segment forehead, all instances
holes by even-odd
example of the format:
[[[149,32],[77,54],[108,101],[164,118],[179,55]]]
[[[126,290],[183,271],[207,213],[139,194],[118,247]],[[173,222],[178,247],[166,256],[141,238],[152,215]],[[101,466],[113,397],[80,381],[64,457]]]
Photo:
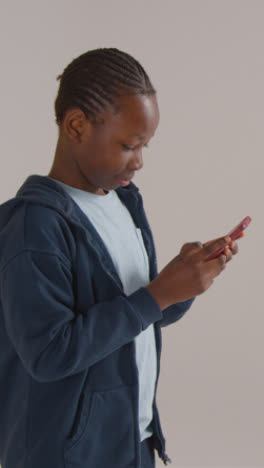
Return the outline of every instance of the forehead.
[[[133,137],[140,138],[149,138],[154,134],[159,122],[159,110],[156,95],[131,95],[119,97],[117,102],[118,108],[118,112],[114,113],[110,111],[106,112],[104,116],[104,126],[106,131],[111,131]]]

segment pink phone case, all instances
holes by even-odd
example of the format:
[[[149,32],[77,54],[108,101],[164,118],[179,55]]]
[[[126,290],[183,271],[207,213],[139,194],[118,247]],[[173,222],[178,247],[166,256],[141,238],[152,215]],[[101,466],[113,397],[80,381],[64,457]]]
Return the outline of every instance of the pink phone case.
[[[228,234],[228,236],[230,236],[232,240],[236,240],[241,233],[247,228],[251,221],[251,217],[249,216],[247,216],[231,231]],[[208,259],[209,260],[213,259],[217,257],[224,251],[225,247],[223,247],[212,254]]]

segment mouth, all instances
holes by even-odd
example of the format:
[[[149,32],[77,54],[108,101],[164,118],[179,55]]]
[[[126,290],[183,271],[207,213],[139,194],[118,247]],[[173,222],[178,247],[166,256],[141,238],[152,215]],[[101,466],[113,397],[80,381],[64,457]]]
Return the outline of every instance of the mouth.
[[[134,174],[131,176],[120,180],[119,182],[121,186],[125,186],[129,185],[129,184],[131,180],[134,176]]]
[[[123,179],[119,181],[119,182],[121,186],[125,186],[129,185],[131,179]]]

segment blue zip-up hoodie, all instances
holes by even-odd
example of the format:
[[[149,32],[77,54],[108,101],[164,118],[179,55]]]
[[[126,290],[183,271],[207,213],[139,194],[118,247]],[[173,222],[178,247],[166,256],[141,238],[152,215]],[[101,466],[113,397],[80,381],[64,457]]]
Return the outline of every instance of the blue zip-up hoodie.
[[[135,356],[134,338],[154,322],[159,372],[161,347],[161,327],[174,322],[183,316],[193,300],[173,305],[162,312],[157,303],[146,288],[142,287],[133,294],[126,296],[110,256],[102,240],[87,217],[59,184],[45,176],[33,175],[28,177],[14,198],[1,205],[0,210],[0,460],[3,468],[140,468],[140,442],[138,412],[138,374]],[[150,281],[157,276],[156,258],[152,234],[145,215],[141,196],[137,187],[132,182],[127,188],[117,188],[117,194],[130,212],[136,225],[141,229],[150,264]],[[154,445],[166,465],[169,460],[167,456],[156,403],[157,382],[153,410]]]

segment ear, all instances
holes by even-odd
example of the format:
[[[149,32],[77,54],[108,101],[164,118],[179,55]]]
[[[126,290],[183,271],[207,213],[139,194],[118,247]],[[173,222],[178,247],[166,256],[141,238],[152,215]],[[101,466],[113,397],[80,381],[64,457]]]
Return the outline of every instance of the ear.
[[[89,133],[91,126],[91,122],[87,118],[82,110],[78,108],[70,108],[66,113],[63,120],[62,124],[63,130],[69,139],[76,143],[82,143],[87,137],[87,132]]]

